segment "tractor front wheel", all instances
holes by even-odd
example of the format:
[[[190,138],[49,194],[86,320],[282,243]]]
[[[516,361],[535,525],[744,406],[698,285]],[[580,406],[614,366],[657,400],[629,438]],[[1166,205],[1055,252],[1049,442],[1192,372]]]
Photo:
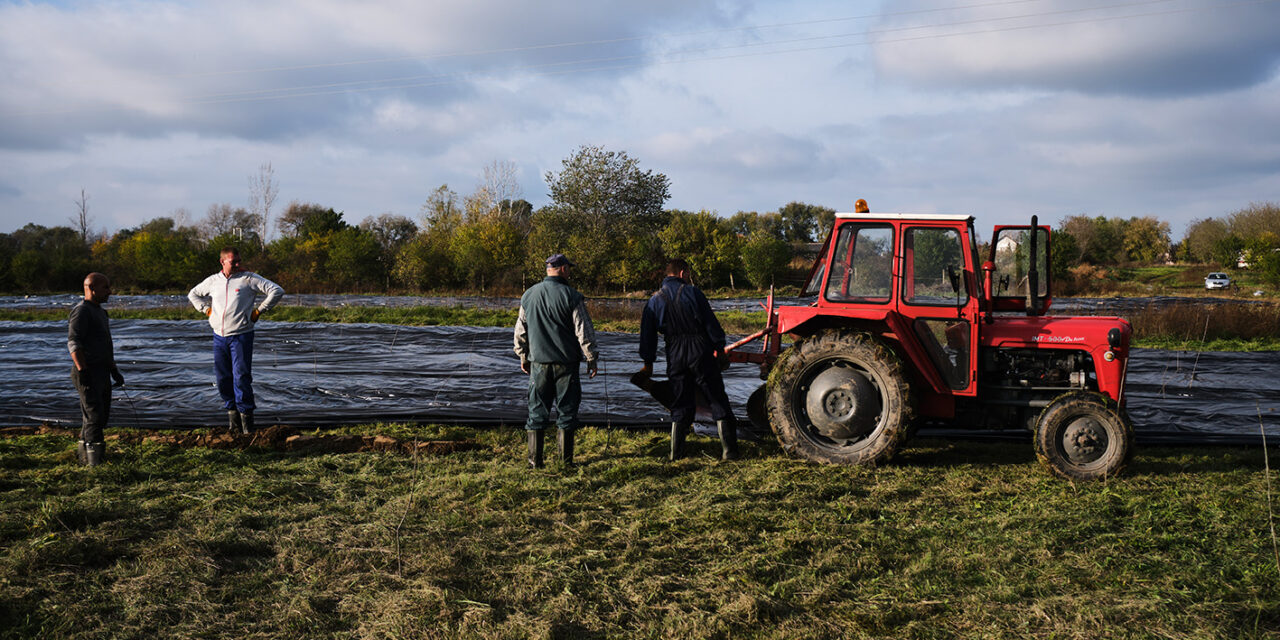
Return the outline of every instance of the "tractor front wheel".
[[[1094,392],[1073,392],[1056,398],[1041,413],[1036,424],[1035,447],[1037,457],[1056,475],[1070,480],[1081,481],[1097,480],[1115,476],[1122,472],[1132,456],[1133,446],[1132,426],[1127,418],[1110,398]]]
[[[832,330],[813,335],[799,341],[781,355],[770,374],[767,387],[767,406],[770,424],[786,452],[818,462],[874,466],[887,462],[906,440],[914,409],[910,390],[899,359],[891,349],[868,334],[845,330]]]

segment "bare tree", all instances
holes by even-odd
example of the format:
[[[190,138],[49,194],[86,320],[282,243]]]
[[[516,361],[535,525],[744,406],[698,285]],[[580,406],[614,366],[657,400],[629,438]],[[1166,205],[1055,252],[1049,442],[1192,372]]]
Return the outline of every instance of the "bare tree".
[[[260,218],[259,236],[261,243],[266,243],[268,239],[270,212],[278,194],[278,183],[274,179],[274,171],[271,163],[267,162],[260,166],[257,174],[249,176],[250,200],[250,212],[254,214]]]
[[[170,217],[174,220],[176,225],[180,227],[187,227],[192,225],[192,216],[190,211],[184,207],[178,207],[170,212]]]
[[[69,219],[78,231],[82,241],[87,244],[89,240],[88,236],[90,227],[92,223],[92,219],[89,215],[89,210],[87,202],[88,198],[84,189],[82,187],[79,197],[75,202],[77,209],[77,215]]]
[[[211,204],[207,211],[205,219],[201,225],[206,240],[210,240],[220,237],[233,237],[240,242],[250,242],[256,245],[261,245],[261,239],[259,235],[260,221],[259,216],[243,208],[233,208],[229,203]]]
[[[474,193],[464,199],[464,206],[468,219],[472,220],[498,210],[505,203],[509,203],[521,197],[522,192],[518,179],[518,166],[513,162],[496,160],[483,168],[481,181]]]

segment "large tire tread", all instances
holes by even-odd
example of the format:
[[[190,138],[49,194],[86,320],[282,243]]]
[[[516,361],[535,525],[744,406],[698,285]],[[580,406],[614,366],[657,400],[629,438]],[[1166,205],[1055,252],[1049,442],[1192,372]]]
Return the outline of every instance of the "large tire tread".
[[[770,425],[784,450],[791,455],[822,463],[867,466],[879,466],[888,463],[909,437],[909,428],[915,421],[915,403],[902,363],[897,354],[880,340],[864,332],[835,328],[799,340],[780,355],[770,373],[767,384],[767,407]],[[806,373],[806,369],[815,363],[830,359],[844,359],[870,371],[875,375],[877,384],[882,385],[883,423],[872,435],[851,446],[840,446],[814,436],[795,404],[792,389]]]
[[[1036,423],[1034,443],[1037,458],[1054,475],[1072,481],[1088,482],[1108,479],[1120,475],[1133,457],[1133,426],[1126,413],[1118,408],[1113,399],[1096,392],[1075,391],[1056,397],[1041,413]],[[1087,464],[1077,464],[1068,459],[1059,446],[1063,431],[1072,420],[1085,416],[1092,416],[1107,429],[1108,447],[1098,461]]]

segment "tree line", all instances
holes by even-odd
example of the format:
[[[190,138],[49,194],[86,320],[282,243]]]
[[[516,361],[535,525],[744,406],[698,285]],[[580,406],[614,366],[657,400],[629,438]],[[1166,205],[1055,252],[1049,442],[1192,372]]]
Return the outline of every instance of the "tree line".
[[[544,257],[563,252],[576,261],[575,283],[587,290],[616,292],[653,289],[666,257],[685,257],[703,288],[765,288],[774,284],[800,284],[809,266],[805,248],[824,238],[834,219],[835,209],[794,201],[772,212],[739,212],[726,218],[711,212],[664,209],[670,191],[666,175],[642,168],[628,153],[584,145],[563,160],[560,170],[545,173],[551,203],[536,209],[520,196],[515,166],[497,161],[486,168],[475,190],[462,196],[444,184],[429,194],[418,219],[387,213],[352,223],[339,211],[318,204],[293,202],[273,221],[279,236],[268,240],[268,215],[276,190],[269,163],[250,179],[251,208],[213,204],[200,222],[190,223],[185,215],[159,217],[99,238],[89,232],[87,196],[82,190],[70,226],[27,225],[11,233],[0,233],[0,291],[15,293],[78,291],[85,272],[106,272],[120,291],[184,290],[217,268],[217,254],[223,246],[238,246],[248,266],[296,292],[419,292],[464,290],[495,293],[517,291],[542,277]],[[1244,260],[1280,286],[1280,205],[1262,202],[1221,217],[1193,220],[1181,242],[1172,243],[1169,224],[1152,216],[1124,218],[1078,215],[1064,218],[1053,232],[1054,276],[1067,280],[1084,265],[1109,266],[1174,260],[1231,267]]]
[[[250,268],[296,292],[478,291],[514,292],[543,277],[543,258],[563,252],[576,262],[575,284],[592,291],[628,291],[654,288],[667,255],[685,257],[694,269],[701,287],[764,287],[803,279],[803,264],[793,270],[792,259],[830,227],[835,210],[794,201],[773,212],[740,212],[726,219],[712,212],[664,209],[670,190],[666,175],[641,168],[638,161],[624,153],[585,145],[563,160],[560,170],[544,175],[552,202],[538,209],[520,197],[513,164],[497,163],[485,168],[483,179],[473,192],[461,196],[444,184],[430,193],[418,219],[388,213],[353,222],[329,206],[294,201],[275,220],[278,237],[267,240],[266,208],[213,204],[200,222],[188,222],[185,215],[156,217],[135,227],[96,237],[88,229],[86,197],[82,191],[72,226],[29,225],[0,237],[0,290],[15,293],[77,291],[87,271],[107,272],[117,290],[140,291],[184,290],[216,269],[219,249],[235,245]],[[254,192],[259,204],[264,191],[273,198],[268,165],[264,165],[266,187]]]
[[[1083,215],[1071,216],[1062,220],[1052,234],[1052,247],[1055,276],[1069,279],[1073,271],[1089,266],[1116,266],[1132,264],[1171,263],[1202,264],[1228,269],[1244,266],[1259,273],[1264,280],[1280,286],[1280,204],[1265,202],[1252,204],[1221,217],[1192,220],[1180,242],[1172,242],[1168,224],[1152,216],[1124,218],[1092,217]]]

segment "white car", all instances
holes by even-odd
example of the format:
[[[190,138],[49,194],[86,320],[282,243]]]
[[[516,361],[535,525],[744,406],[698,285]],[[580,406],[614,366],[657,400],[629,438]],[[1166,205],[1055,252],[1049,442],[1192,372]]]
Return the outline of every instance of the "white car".
[[[1231,286],[1231,279],[1226,273],[1218,272],[1212,272],[1206,277],[1204,282],[1206,290],[1227,289]]]

